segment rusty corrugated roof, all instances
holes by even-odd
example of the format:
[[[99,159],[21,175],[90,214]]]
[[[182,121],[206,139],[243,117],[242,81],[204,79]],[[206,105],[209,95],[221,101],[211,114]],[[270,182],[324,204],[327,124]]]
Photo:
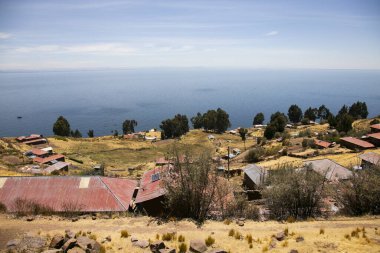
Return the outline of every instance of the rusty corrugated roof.
[[[373,124],[375,125],[371,125],[370,128],[380,130],[380,124]]]
[[[140,188],[136,197],[135,203],[139,203],[154,199],[162,196],[165,194],[165,190],[162,186],[161,184],[162,180],[161,181],[162,176],[161,173],[165,171],[167,167],[161,168],[162,167],[158,167],[156,168],[151,170],[144,173],[140,182]],[[154,175],[155,174],[160,174],[159,179],[153,182],[152,181],[152,175]]]
[[[369,134],[366,136],[376,139],[380,139],[380,133],[375,133],[371,134]]]
[[[65,158],[64,155],[58,154],[56,154],[45,158],[37,157],[33,158],[33,162],[35,162],[43,164],[48,163],[54,160],[62,159],[62,158],[64,159]]]
[[[340,139],[346,142],[351,143],[357,146],[359,146],[365,148],[374,148],[374,145],[368,142],[352,137],[345,137]]]
[[[90,177],[76,177],[72,176],[66,177],[0,177],[0,202],[6,205],[9,211],[15,211],[15,199],[26,199],[42,205],[48,206],[55,211],[60,212],[65,211],[65,207],[70,206],[75,207],[76,211],[92,212],[115,211],[127,211],[133,195],[134,190],[137,185],[137,181],[126,179],[108,178],[96,176]]]

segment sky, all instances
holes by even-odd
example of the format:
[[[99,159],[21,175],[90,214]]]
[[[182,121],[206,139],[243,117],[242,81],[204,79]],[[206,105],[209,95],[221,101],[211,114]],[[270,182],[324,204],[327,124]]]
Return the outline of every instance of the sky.
[[[380,0],[189,0],[127,0],[123,1],[109,0],[68,0],[62,1],[50,0],[42,1],[0,0],[0,71],[17,70],[41,70],[74,69],[186,67],[290,69],[294,68],[319,69],[380,69]]]

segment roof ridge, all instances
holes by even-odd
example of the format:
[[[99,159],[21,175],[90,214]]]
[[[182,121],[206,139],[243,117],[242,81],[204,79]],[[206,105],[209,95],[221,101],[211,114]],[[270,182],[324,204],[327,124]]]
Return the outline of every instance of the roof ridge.
[[[130,206],[126,207],[125,207],[121,200],[117,197],[115,193],[111,190],[107,184],[107,183],[104,182],[101,176],[95,176],[98,177],[100,181],[104,184],[107,189],[117,201],[125,210],[126,211],[128,211],[129,207]]]

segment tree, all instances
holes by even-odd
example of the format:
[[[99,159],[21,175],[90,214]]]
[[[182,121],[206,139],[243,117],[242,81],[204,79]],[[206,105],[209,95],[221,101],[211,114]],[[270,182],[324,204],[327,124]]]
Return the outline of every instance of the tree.
[[[199,112],[198,111],[197,115],[191,118],[191,122],[192,122],[194,130],[195,129],[199,129],[203,127],[204,126],[203,119],[203,115]]]
[[[118,137],[119,133],[118,135],[118,130],[114,130],[113,132],[114,134],[113,135],[115,138]]]
[[[87,134],[89,138],[93,138],[94,136],[94,130],[90,129]]]
[[[264,120],[264,115],[261,111],[260,113],[257,113],[254,118],[253,121],[253,125],[259,125],[263,124]]]
[[[239,130],[239,134],[242,139],[242,141],[244,142],[244,146],[246,150],[245,142],[246,140],[246,136],[248,132],[248,130],[244,128],[240,128]]]
[[[276,132],[283,132],[285,129],[286,123],[287,125],[288,120],[284,113],[277,112],[271,115],[270,125],[272,125],[276,128]]]
[[[349,109],[348,113],[355,119],[363,119],[367,118],[368,114],[368,111],[366,103],[364,102],[357,101],[356,103],[353,103]]]
[[[277,130],[276,126],[275,126],[271,124],[269,124],[265,129],[264,133],[264,137],[269,140],[273,139],[273,137],[274,137]]]
[[[75,138],[81,138],[82,136],[82,135],[78,129],[74,130],[76,131],[71,131],[70,135]]]
[[[293,123],[299,123],[302,118],[302,109],[295,104],[293,105],[291,105],[288,110],[288,114],[289,120]]]
[[[266,200],[272,216],[277,219],[286,219],[289,217],[306,219],[306,218],[315,216],[319,214],[322,204],[322,200],[326,195],[326,181],[325,177],[316,173],[309,168],[297,170],[293,168],[284,167],[270,173],[267,182],[270,186],[263,191],[263,196]]]
[[[122,125],[123,133],[124,134],[128,134],[133,133],[135,132],[134,127],[137,126],[137,121],[136,121],[132,119],[133,120],[125,120]]]
[[[330,128],[335,128],[337,125],[337,120],[335,116],[331,113],[330,114],[327,119],[329,124]]]
[[[310,119],[308,120],[315,121],[317,118],[318,114],[318,110],[317,108],[313,108],[309,107],[304,113],[304,117]]]
[[[341,109],[339,111],[337,115],[337,117],[339,117],[345,114],[348,114],[349,113],[349,109],[348,106],[344,105],[343,105]]]
[[[220,108],[218,108],[217,111],[216,131],[218,133],[222,133],[226,131],[231,125],[230,121],[229,120],[229,114],[228,114],[223,110]]]
[[[188,120],[187,116],[185,115],[178,114],[172,119],[167,119],[161,122],[160,128],[161,128],[163,132],[162,137],[164,137],[164,139],[173,138],[177,138],[186,133],[189,131]]]
[[[329,109],[323,104],[324,105],[321,105],[318,109],[318,118],[321,120],[327,120],[329,116],[331,113]]]
[[[352,129],[352,123],[354,122],[354,118],[350,115],[347,112],[346,114],[340,115],[337,119],[336,129],[340,132],[344,132],[346,133]]]
[[[70,128],[70,124],[69,123],[63,116],[59,116],[57,120],[54,124],[53,127],[53,131],[55,135],[62,136],[70,136],[70,132],[71,132]]]

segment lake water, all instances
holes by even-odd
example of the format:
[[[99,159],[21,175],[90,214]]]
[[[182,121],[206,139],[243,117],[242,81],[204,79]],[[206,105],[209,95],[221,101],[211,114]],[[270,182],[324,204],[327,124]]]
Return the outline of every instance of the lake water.
[[[47,72],[0,73],[0,136],[14,136],[40,133],[48,136],[52,134],[52,126],[58,116],[62,115],[69,120],[72,128],[78,128],[85,137],[88,129],[94,129],[96,135],[109,135],[111,130],[118,129],[120,133],[122,122],[126,119],[135,119],[138,123],[137,131],[159,127],[160,122],[179,113],[188,115],[189,119],[199,111],[203,112],[220,107],[229,112],[232,127],[251,126],[254,114],[263,111],[267,120],[273,112],[278,110],[286,113],[290,105],[296,103],[304,110],[309,106],[315,107],[324,104],[335,113],[345,104],[351,104],[359,100],[367,103],[370,117],[380,114],[380,71],[338,70],[256,70],[192,69],[142,69],[138,70],[126,70]],[[22,120],[16,117],[22,115]]]

